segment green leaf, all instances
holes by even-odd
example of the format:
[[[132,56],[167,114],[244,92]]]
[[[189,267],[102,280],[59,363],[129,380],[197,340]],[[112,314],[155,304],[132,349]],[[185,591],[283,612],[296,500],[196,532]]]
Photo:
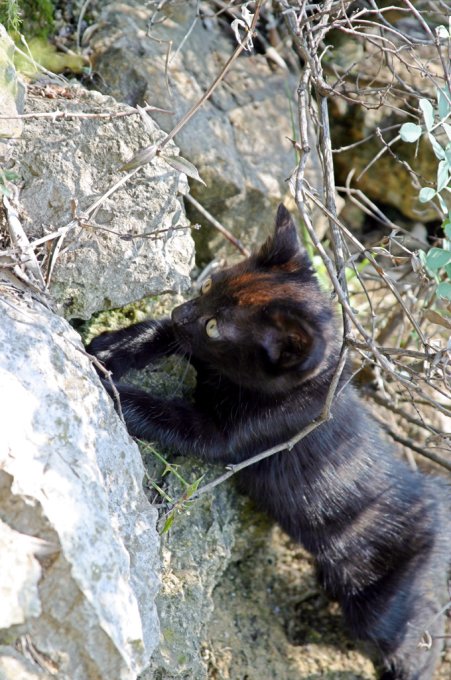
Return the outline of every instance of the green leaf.
[[[449,179],[449,169],[447,160],[443,160],[438,163],[437,178],[437,192],[441,191],[448,185]]]
[[[450,111],[451,109],[451,97],[449,97],[449,93],[448,89],[437,88],[437,92],[438,110],[440,120],[444,120]]]
[[[411,143],[417,141],[420,137],[422,133],[422,129],[419,125],[409,122],[403,124],[400,129],[400,136],[403,141]]]
[[[445,158],[448,164],[448,166],[450,169],[451,171],[451,142],[449,143],[448,143],[445,149]]]
[[[446,214],[448,211],[448,207],[440,193],[438,193],[437,196],[438,202],[439,200],[440,207],[443,213]]]
[[[172,525],[174,521],[175,517],[175,513],[173,511],[168,517],[165,522],[165,523],[161,532],[161,534],[168,532]]]
[[[447,123],[442,123],[442,126],[445,131],[447,135],[449,140],[451,141],[451,125],[450,125]]]
[[[196,167],[188,160],[181,156],[166,155],[160,154],[160,157],[166,161],[169,165],[179,172],[181,172],[194,179],[206,186],[205,182],[201,178]]]
[[[134,169],[145,165],[151,161],[155,156],[158,148],[156,144],[145,147],[145,148],[137,152],[128,162],[121,166],[120,170],[129,171]]]
[[[436,193],[435,189],[427,187],[423,187],[425,188],[422,188],[419,194],[419,200],[421,203],[425,203],[433,199],[436,194]]]
[[[423,116],[427,130],[431,130],[434,124],[434,111],[433,107],[431,103],[428,99],[420,99],[419,104],[421,110],[423,114]]]
[[[423,250],[419,250],[418,253],[418,257],[420,261],[420,262],[424,267],[428,266],[426,264],[426,254]]]
[[[439,160],[443,160],[446,158],[444,149],[441,146],[434,136],[430,133],[428,133],[428,137],[433,149],[434,153]]]
[[[0,194],[2,194],[9,198],[11,197],[12,193],[7,187],[0,183]]]
[[[185,492],[187,498],[190,498],[197,490],[201,481],[203,480],[205,475],[203,475],[197,479],[191,484],[188,486]]]
[[[449,264],[445,266],[444,269],[446,273],[448,278],[451,280],[451,264]]]
[[[428,252],[426,256],[426,265],[431,271],[435,273],[441,268],[451,263],[451,252],[442,249],[442,248],[432,247]]]
[[[441,282],[437,287],[436,292],[437,296],[441,298],[444,298],[451,301],[451,282],[448,282],[444,281],[446,282]]]
[[[445,39],[443,40],[449,39],[450,35],[447,28],[443,25],[440,25],[435,28],[435,31],[437,35],[440,39]]]
[[[444,233],[449,240],[451,240],[451,220],[447,219],[443,224]]]

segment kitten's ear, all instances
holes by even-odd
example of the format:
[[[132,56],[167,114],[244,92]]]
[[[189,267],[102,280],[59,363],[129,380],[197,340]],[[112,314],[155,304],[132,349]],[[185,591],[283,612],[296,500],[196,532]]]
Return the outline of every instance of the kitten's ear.
[[[256,261],[258,265],[265,266],[271,266],[284,265],[291,261],[296,262],[301,266],[301,259],[307,256],[301,247],[296,228],[290,214],[283,204],[280,204],[277,211],[274,235],[268,238],[257,253]]]
[[[296,369],[305,372],[312,372],[323,359],[325,352],[325,340],[321,329],[314,329],[302,318],[288,310],[282,309],[274,309],[269,314],[271,324],[266,333],[262,344],[268,358],[273,367],[278,370]]]

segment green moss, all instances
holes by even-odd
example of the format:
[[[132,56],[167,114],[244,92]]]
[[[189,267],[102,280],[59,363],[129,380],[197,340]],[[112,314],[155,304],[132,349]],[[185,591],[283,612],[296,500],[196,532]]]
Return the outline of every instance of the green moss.
[[[105,331],[117,330],[141,321],[150,315],[152,306],[158,299],[154,297],[146,297],[139,301],[132,303],[121,308],[110,309],[106,309],[93,315],[87,322],[78,323],[76,320],[71,323],[81,335],[86,344],[95,336]],[[105,306],[108,306],[107,301],[105,301]]]
[[[5,26],[8,31],[18,31],[22,20],[21,15],[19,0],[0,0],[0,22]]]
[[[25,53],[31,55],[32,59],[26,57],[16,52],[14,59],[15,65],[18,71],[30,77],[35,76],[39,71],[37,64],[54,73],[59,73],[69,70],[75,73],[81,73],[84,67],[84,61],[82,55],[62,53],[57,50],[56,46],[52,44],[43,36],[39,36],[28,39],[26,47],[16,39],[19,48]]]
[[[52,0],[0,0],[0,22],[4,24],[8,31],[13,32],[19,31],[29,37],[47,37],[54,29],[54,6]]]

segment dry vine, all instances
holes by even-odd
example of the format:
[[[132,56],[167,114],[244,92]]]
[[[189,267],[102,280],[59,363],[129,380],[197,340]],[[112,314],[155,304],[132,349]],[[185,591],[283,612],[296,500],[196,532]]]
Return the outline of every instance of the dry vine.
[[[316,8],[308,8],[306,3],[278,0],[276,4],[284,16],[294,47],[303,60],[298,93],[300,139],[297,145],[301,155],[296,177],[295,197],[304,223],[323,260],[343,311],[343,341],[345,346],[352,345],[361,355],[365,364],[371,367],[371,376],[384,396],[384,404],[404,420],[404,428],[415,417],[415,436],[421,443],[388,428],[386,429],[398,441],[451,470],[449,426],[446,422],[437,429],[434,424],[439,413],[450,417],[450,348],[446,341],[446,333],[438,333],[431,321],[447,327],[446,304],[435,298],[432,284],[418,272],[416,255],[411,245],[404,245],[395,224],[383,243],[371,249],[364,245],[351,233],[337,216],[334,199],[335,186],[331,156],[332,147],[328,117],[328,101],[332,96],[350,99],[364,107],[382,106],[394,108],[394,102],[404,101],[408,115],[417,114],[411,102],[425,94],[406,83],[399,75],[407,64],[412,71],[418,70],[426,81],[426,87],[449,84],[450,68],[443,54],[443,46],[433,33],[423,17],[435,3],[423,3],[423,12],[414,11],[408,0],[400,11],[415,16],[424,35],[415,39],[400,33],[386,18],[389,8],[379,10],[374,3],[349,15],[350,2],[326,2]],[[327,53],[326,37],[332,31],[339,31],[370,44],[368,87],[362,86],[365,76],[365,64],[355,64],[329,84],[330,74],[337,70],[329,63],[325,68],[321,61]],[[308,139],[307,117],[318,116],[320,132],[318,144],[323,167],[325,190],[322,200],[305,185],[303,174],[312,141]],[[323,210],[329,219],[331,244],[335,262],[333,266],[324,247],[317,239],[307,208],[313,203]],[[374,89],[374,48],[378,50],[379,60],[394,77],[389,87]],[[361,274],[355,269],[359,285],[348,291],[343,266],[355,267],[356,258],[363,256],[369,261]],[[360,173],[366,172],[400,138],[397,134]],[[428,61],[421,58],[421,50],[427,50]],[[390,327],[389,319],[396,320]],[[434,51],[437,63],[433,64]]]

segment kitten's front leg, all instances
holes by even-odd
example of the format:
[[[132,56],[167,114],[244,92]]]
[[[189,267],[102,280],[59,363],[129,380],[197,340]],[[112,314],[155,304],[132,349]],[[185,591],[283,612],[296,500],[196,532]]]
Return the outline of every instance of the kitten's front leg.
[[[233,462],[229,444],[231,439],[219,430],[213,421],[210,414],[204,413],[195,404],[179,399],[164,399],[150,394],[134,386],[122,384],[115,384],[115,388],[119,394],[121,410],[129,433],[134,437],[150,441],[171,449],[175,453],[183,455],[194,456],[205,460],[221,462]],[[115,402],[116,400],[111,383],[105,380],[101,381]]]
[[[113,375],[114,379],[118,379],[126,372],[131,369],[140,369],[148,364],[156,361],[164,356],[180,352],[174,333],[172,322],[169,318],[158,320],[147,320],[117,331],[105,332],[93,339],[86,349],[88,353],[97,357]]]

